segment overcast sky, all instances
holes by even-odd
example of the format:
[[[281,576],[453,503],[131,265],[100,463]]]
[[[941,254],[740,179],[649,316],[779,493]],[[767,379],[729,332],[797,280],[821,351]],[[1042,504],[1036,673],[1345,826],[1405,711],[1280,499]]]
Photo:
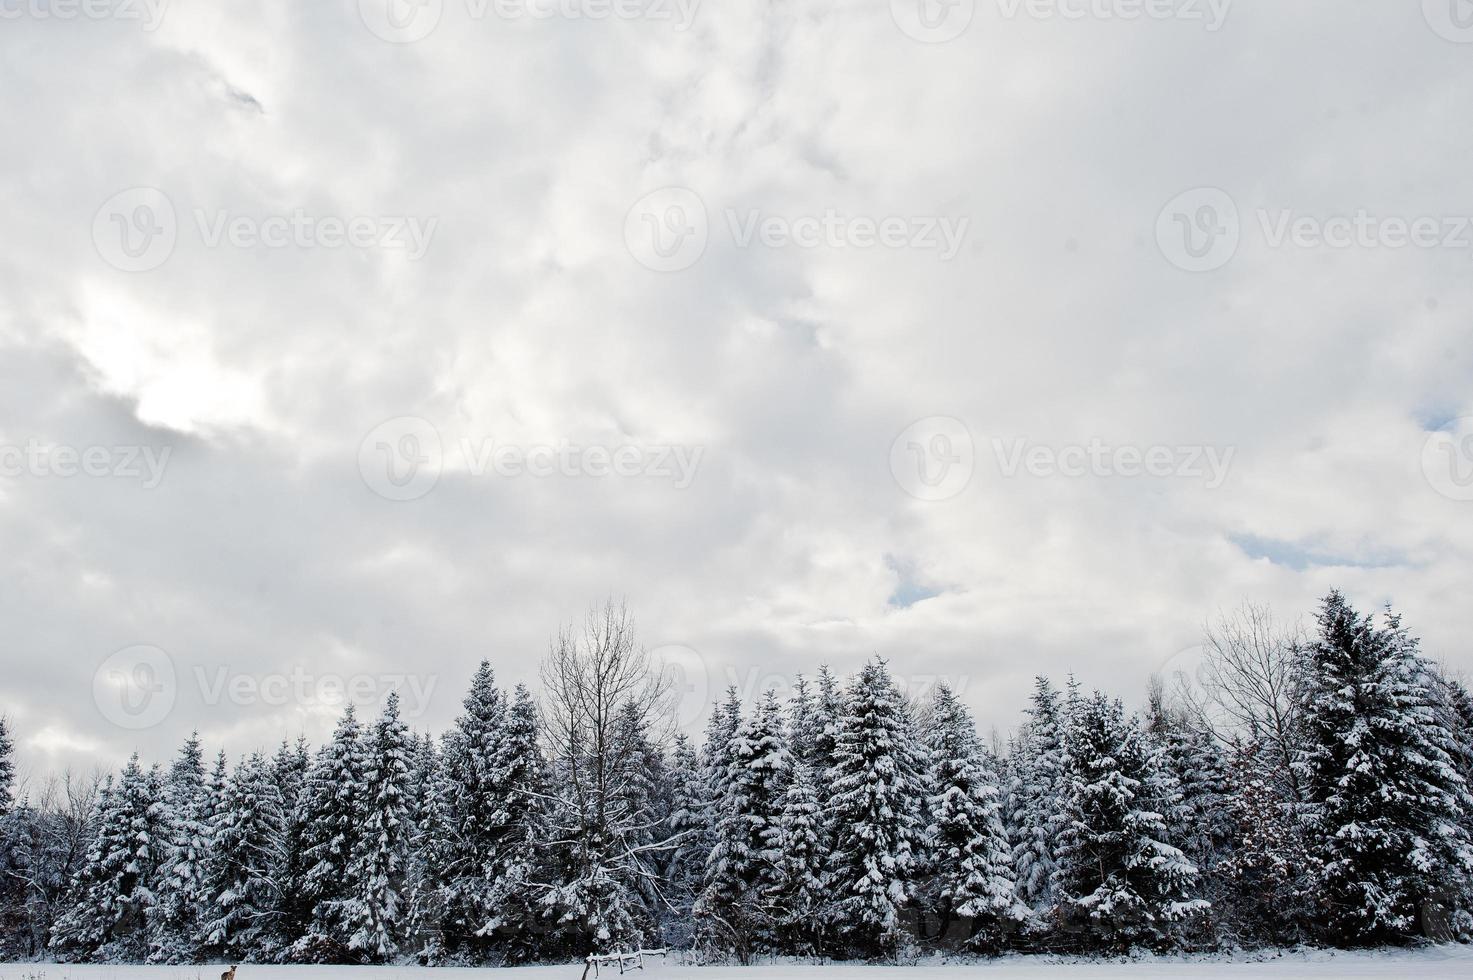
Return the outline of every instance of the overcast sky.
[[[1342,0],[1071,0],[1063,2],[568,0],[527,8],[505,0],[270,0],[249,4],[3,0],[0,30],[0,210],[7,224],[0,269],[0,699],[28,770],[169,755],[192,728],[233,753],[330,730],[344,677],[365,705],[398,686],[416,728],[443,729],[482,656],[505,682],[532,681],[551,634],[605,596],[627,596],[646,645],[677,666],[687,726],[728,681],[753,694],[826,662],[845,673],[878,652],[910,683],[949,677],[989,727],[1015,725],[1033,673],[1068,673],[1138,702],[1151,672],[1184,661],[1215,612],[1253,598],[1292,620],[1337,585],[1364,609],[1392,601],[1433,656],[1470,670],[1468,583],[1473,579],[1473,178],[1473,8],[1464,0],[1346,5]]]

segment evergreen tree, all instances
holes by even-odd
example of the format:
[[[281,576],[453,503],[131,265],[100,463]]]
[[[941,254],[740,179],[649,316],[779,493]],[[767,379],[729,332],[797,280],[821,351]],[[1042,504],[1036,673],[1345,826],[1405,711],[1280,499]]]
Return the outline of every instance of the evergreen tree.
[[[708,860],[705,886],[696,910],[706,942],[718,946],[728,946],[744,956],[756,946],[772,947],[774,926],[770,901],[782,884],[781,823],[790,761],[781,709],[774,692],[768,691],[751,718],[740,724],[730,744],[725,789],[715,833],[715,846]]]
[[[405,877],[405,896],[406,910],[403,948],[422,963],[437,963],[442,953],[440,891],[435,878],[435,870],[439,863],[438,850],[444,838],[438,794],[443,781],[439,753],[433,738],[426,734],[417,740],[411,774],[409,817],[411,829]]]
[[[1176,791],[1146,747],[1138,723],[1125,718],[1120,704],[1098,692],[1090,699],[1079,698],[1065,734],[1066,822],[1056,853],[1055,890],[1064,927],[1088,944],[1119,952],[1137,945],[1161,946],[1174,937],[1174,923],[1206,911],[1209,904],[1188,894],[1196,886],[1197,870],[1178,849],[1167,843],[1162,807]]]
[[[1417,654],[1418,643],[1388,610],[1383,628],[1355,612],[1337,591],[1323,601],[1317,638],[1305,651],[1301,669],[1305,689],[1304,746],[1294,764],[1307,794],[1311,850],[1320,861],[1321,929],[1333,943],[1360,944],[1404,941],[1453,918],[1473,867],[1473,851],[1462,816],[1470,804],[1467,789],[1455,766],[1453,736],[1439,719],[1431,667]]]
[[[349,946],[358,926],[352,905],[359,896],[353,873],[355,856],[361,853],[362,819],[365,812],[364,735],[352,705],[348,704],[329,744],[317,753],[303,789],[303,803],[307,817],[304,833],[306,871],[304,897],[312,906],[312,916],[305,934],[296,942],[293,956],[316,962],[349,962],[361,959]]]
[[[972,949],[994,952],[1000,950],[1009,934],[1028,918],[1028,910],[1016,897],[1011,851],[1002,819],[998,788],[992,779],[969,712],[946,684],[939,684],[934,694],[927,740],[933,766],[931,812],[932,823],[926,832],[936,855],[926,897],[939,919],[941,935],[948,935],[954,923],[960,927],[960,938]]]
[[[666,868],[667,896],[677,913],[677,929],[691,913],[694,902],[701,888],[705,859],[712,847],[710,802],[707,797],[705,776],[702,772],[698,755],[687,736],[682,733],[675,735],[670,766],[674,781],[674,791],[668,825],[673,846],[668,857]]]
[[[272,773],[280,801],[282,817],[282,845],[279,864],[273,875],[278,895],[277,926],[283,945],[282,953],[286,954],[308,931],[312,913],[312,904],[308,890],[307,834],[310,815],[306,790],[313,758],[305,737],[300,734],[293,745],[283,741],[273,760]]]
[[[283,812],[274,772],[265,758],[257,752],[241,763],[227,784],[224,803],[212,824],[212,857],[208,882],[212,902],[202,934],[205,949],[233,960],[266,960],[275,955],[281,943],[277,916],[280,904],[275,873],[281,864],[283,840]]]
[[[444,839],[439,847],[435,875],[440,879],[444,942],[448,950],[483,958],[493,944],[486,928],[497,919],[494,886],[502,864],[502,842],[509,812],[508,791],[500,770],[506,724],[506,704],[488,660],[481,662],[463,703],[463,712],[445,739],[438,804]]]
[[[153,903],[158,871],[166,858],[167,826],[158,771],[144,771],[135,753],[117,780],[109,780],[98,800],[98,828],[74,887],[74,905],[58,919],[53,932],[53,948],[65,955],[105,961],[142,961],[148,953],[147,915]]]
[[[822,947],[823,926],[820,917],[825,898],[824,880],[824,856],[821,839],[822,817],[814,772],[807,762],[796,760],[792,767],[780,817],[781,862],[778,883],[770,899],[778,951],[799,955],[814,955]]]
[[[9,733],[5,717],[0,715],[0,818],[7,814],[13,805],[12,795],[14,788],[15,774],[13,742]]]
[[[1037,676],[1028,719],[1010,756],[1012,781],[1008,795],[1008,823],[1013,841],[1012,856],[1019,897],[1033,910],[1045,916],[1053,905],[1052,885],[1057,868],[1054,850],[1063,828],[1062,808],[1065,794],[1064,769],[1063,712],[1059,696],[1046,677]]]
[[[903,940],[902,912],[912,899],[915,855],[923,829],[920,819],[925,797],[925,754],[914,741],[902,696],[892,682],[884,661],[876,659],[868,663],[847,689],[834,747],[834,761],[826,776],[831,787],[828,815],[835,842],[827,860],[826,880],[833,900],[832,925],[849,950],[860,955],[895,954]]]
[[[527,687],[520,684],[515,688],[495,758],[496,783],[501,789],[505,808],[496,816],[500,832],[490,904],[492,916],[482,930],[494,935],[507,960],[518,962],[536,958],[539,937],[543,934],[536,894],[541,887],[538,851],[546,839],[545,804],[547,794],[546,767],[538,741],[539,721],[535,700]]]
[[[150,961],[165,963],[189,963],[199,959],[202,925],[201,911],[209,900],[207,881],[212,844],[210,824],[212,805],[206,781],[201,744],[195,731],[182,747],[163,787],[167,834],[164,844],[166,857],[160,870],[155,904],[149,909]]]
[[[410,831],[408,818],[411,740],[406,724],[400,718],[398,693],[390,692],[381,715],[366,739],[363,756],[362,828],[350,861],[349,876],[356,895],[347,908],[348,924],[352,929],[347,945],[371,962],[387,962],[397,954],[407,849]]]

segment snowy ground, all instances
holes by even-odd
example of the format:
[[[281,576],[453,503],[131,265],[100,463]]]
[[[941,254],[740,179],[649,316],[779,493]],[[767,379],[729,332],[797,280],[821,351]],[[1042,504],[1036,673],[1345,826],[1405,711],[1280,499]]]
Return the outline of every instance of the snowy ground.
[[[653,963],[643,972],[631,971],[631,980],[957,980],[979,976],[995,980],[1041,980],[1058,977],[1068,980],[1169,980],[1242,980],[1264,977],[1292,980],[1337,980],[1341,978],[1411,978],[1415,980],[1473,980],[1473,948],[1443,947],[1407,952],[1371,953],[1286,953],[1272,958],[1208,959],[1150,959],[1113,963],[1054,962],[1040,957],[1011,958],[968,965],[882,966],[832,965],[769,965],[749,967],[695,967]],[[239,969],[236,980],[478,980],[578,980],[581,965],[511,969],[424,969],[400,967],[298,967],[244,966]],[[0,980],[215,980],[223,967],[81,966],[46,964],[0,964]],[[620,976],[616,970],[603,972],[603,980]]]

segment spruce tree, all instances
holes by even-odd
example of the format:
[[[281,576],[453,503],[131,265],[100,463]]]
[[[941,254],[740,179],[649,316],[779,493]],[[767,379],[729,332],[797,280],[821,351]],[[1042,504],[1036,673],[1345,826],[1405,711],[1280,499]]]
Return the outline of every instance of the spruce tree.
[[[203,947],[212,953],[233,960],[265,960],[275,956],[281,945],[278,917],[280,905],[276,873],[281,864],[284,822],[280,797],[272,767],[258,752],[242,762],[228,782],[223,808],[212,824],[212,857],[208,882],[211,902],[203,933]]]
[[[300,734],[293,745],[283,741],[272,762],[272,774],[281,803],[282,821],[282,846],[278,866],[274,874],[278,904],[276,912],[277,926],[285,951],[307,934],[312,913],[312,903],[308,893],[307,832],[310,815],[306,790],[312,763],[312,755],[305,737]]]
[[[1046,677],[1037,676],[1035,682],[1028,719],[1010,756],[1012,779],[1008,795],[1008,825],[1011,829],[1013,865],[1019,897],[1045,921],[1054,902],[1052,886],[1057,867],[1054,851],[1063,828],[1064,768],[1063,713],[1059,695]]]
[[[97,832],[81,868],[73,892],[75,898],[71,908],[58,919],[53,932],[53,947],[64,955],[104,961],[142,961],[148,954],[147,915],[153,903],[158,872],[166,858],[167,825],[158,770],[144,771],[135,753],[116,781],[110,779],[98,799]]]
[[[821,912],[826,900],[824,884],[824,856],[821,837],[822,816],[814,771],[806,761],[796,760],[792,767],[780,815],[781,860],[778,882],[769,898],[778,951],[798,955],[813,955],[821,950],[823,931]]]
[[[463,701],[463,712],[445,739],[438,802],[444,836],[435,873],[441,882],[444,942],[448,952],[485,957],[493,943],[485,928],[496,919],[494,887],[501,860],[501,846],[508,806],[499,760],[506,722],[506,704],[488,660],[481,662]]]
[[[1139,945],[1165,947],[1174,937],[1177,922],[1207,911],[1208,903],[1191,895],[1197,884],[1197,869],[1166,838],[1166,821],[1160,810],[1176,791],[1144,743],[1143,734],[1134,719],[1125,719],[1121,704],[1097,692],[1090,699],[1078,698],[1065,734],[1065,824],[1056,853],[1055,891],[1063,927],[1088,946],[1119,952]]]
[[[187,963],[199,958],[203,923],[201,911],[209,900],[207,881],[212,850],[210,824],[212,804],[207,785],[200,740],[196,731],[185,743],[171,768],[163,789],[167,831],[164,862],[160,870],[155,902],[149,911],[150,961],[164,963]]]
[[[537,896],[542,884],[539,851],[546,839],[547,771],[538,739],[539,719],[535,701],[529,689],[521,683],[515,688],[494,760],[497,785],[501,788],[504,809],[496,816],[500,830],[495,862],[494,883],[489,896],[491,916],[482,931],[494,935],[505,960],[522,963],[538,956],[538,940],[544,933]]]
[[[390,692],[382,712],[364,741],[361,828],[349,865],[349,877],[354,893],[347,907],[348,946],[369,962],[380,963],[391,961],[397,953],[403,910],[402,895],[410,830],[408,810],[409,802],[411,737],[400,716],[398,692]]]
[[[925,803],[925,756],[915,742],[903,698],[891,680],[884,661],[875,658],[848,685],[836,734],[833,763],[826,776],[830,785],[829,816],[834,846],[828,857],[826,880],[833,903],[832,925],[846,949],[858,955],[895,955],[904,939],[902,913],[912,900],[915,856],[924,829],[919,818]]]
[[[330,742],[317,753],[303,789],[303,804],[307,817],[304,833],[306,874],[303,896],[313,909],[306,933],[296,941],[294,955],[316,962],[352,962],[362,959],[349,946],[357,927],[352,904],[358,896],[352,873],[355,855],[359,854],[365,809],[364,736],[352,704],[348,704]]]
[[[971,949],[999,952],[1012,932],[1028,918],[1028,910],[1016,897],[1011,851],[1002,818],[998,787],[993,781],[969,712],[947,685],[941,683],[934,692],[927,741],[932,762],[931,824],[926,832],[935,855],[925,896],[938,918],[941,935],[948,935],[955,924],[960,939]]]
[[[1473,871],[1473,851],[1463,819],[1470,802],[1465,783],[1455,767],[1453,737],[1439,718],[1431,668],[1418,654],[1418,643],[1389,610],[1380,628],[1371,616],[1361,617],[1337,591],[1323,600],[1317,637],[1304,652],[1300,679],[1307,693],[1304,721],[1304,745],[1294,765],[1309,798],[1310,847],[1320,863],[1321,929],[1326,939],[1339,944],[1402,942],[1432,930],[1433,923],[1449,921]]]

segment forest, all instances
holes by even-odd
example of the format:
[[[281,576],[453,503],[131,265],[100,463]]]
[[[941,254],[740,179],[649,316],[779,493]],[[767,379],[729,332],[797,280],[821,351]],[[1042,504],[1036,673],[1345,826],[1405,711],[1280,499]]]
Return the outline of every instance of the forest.
[[[199,962],[501,964],[579,959],[590,953],[668,945],[701,962],[748,962],[776,956],[888,961],[930,949],[965,954],[1219,950],[1309,944],[1344,948],[1463,941],[1473,937],[1473,700],[1463,683],[1421,653],[1418,641],[1392,610],[1362,615],[1338,591],[1327,596],[1306,628],[1279,625],[1265,607],[1246,605],[1209,627],[1203,662],[1191,676],[1142,678],[1144,711],[1131,712],[1112,694],[1040,677],[1012,734],[984,738],[960,695],[944,685],[909,698],[878,656],[846,679],[826,669],[744,704],[734,688],[714,707],[700,741],[673,730],[669,682],[639,643],[629,611],[610,602],[553,639],[536,690],[499,687],[489,661],[477,669],[453,728],[439,737],[410,731],[392,694],[372,720],[347,707],[327,744],[289,743],[233,760],[189,736],[174,758],[151,764],[134,756],[120,772],[88,779],[71,772],[18,784],[11,732],[0,722],[0,959],[122,963]]]

